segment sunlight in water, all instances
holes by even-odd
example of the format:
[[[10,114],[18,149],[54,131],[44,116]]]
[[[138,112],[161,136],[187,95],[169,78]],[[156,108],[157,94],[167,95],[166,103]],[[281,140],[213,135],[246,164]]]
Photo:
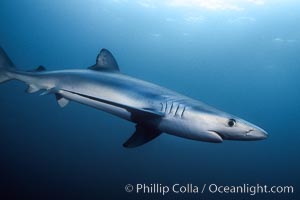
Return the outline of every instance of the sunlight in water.
[[[264,0],[170,0],[166,1],[166,6],[179,7],[186,7],[197,8],[201,8],[213,11],[222,10],[227,10],[240,11],[244,10],[247,6],[251,5],[255,5],[260,6],[265,4],[267,2]],[[154,8],[160,4],[161,4],[161,1],[151,0],[138,0],[137,3],[142,6],[145,7],[150,8]]]

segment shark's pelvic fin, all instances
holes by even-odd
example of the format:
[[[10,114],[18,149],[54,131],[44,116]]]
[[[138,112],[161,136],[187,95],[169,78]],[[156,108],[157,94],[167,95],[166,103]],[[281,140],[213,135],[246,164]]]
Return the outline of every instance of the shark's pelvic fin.
[[[132,148],[140,146],[152,140],[160,135],[161,133],[160,131],[154,128],[148,127],[150,126],[145,126],[141,124],[137,124],[136,127],[136,129],[132,136],[122,145],[127,148]]]
[[[110,52],[106,49],[102,49],[98,55],[96,60],[96,64],[90,67],[89,68],[89,69],[97,71],[107,71],[118,72],[120,71],[117,63],[114,57],[111,52]]]
[[[59,94],[57,93],[55,94],[56,98],[57,101],[59,106],[63,108],[63,107],[67,106],[67,105],[69,102],[70,101]]]

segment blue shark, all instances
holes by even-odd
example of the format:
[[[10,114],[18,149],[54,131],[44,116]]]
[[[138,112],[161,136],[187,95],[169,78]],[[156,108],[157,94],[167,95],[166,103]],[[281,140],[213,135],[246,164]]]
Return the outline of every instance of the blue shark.
[[[78,102],[106,112],[135,123],[135,132],[122,146],[129,148],[140,146],[154,139],[163,133],[194,140],[216,143],[220,143],[226,140],[241,140],[245,141],[260,140],[267,138],[268,134],[263,129],[240,118],[207,105],[199,101],[165,88],[158,85],[131,77],[121,72],[114,56],[106,49],[102,49],[96,58],[96,62],[93,66],[83,69],[48,71],[42,66],[30,71],[24,71],[18,70],[2,48],[0,48],[0,83],[12,80],[20,80],[28,85],[27,93],[43,92],[40,94],[54,94],[60,107],[64,107],[68,105],[70,101]]]

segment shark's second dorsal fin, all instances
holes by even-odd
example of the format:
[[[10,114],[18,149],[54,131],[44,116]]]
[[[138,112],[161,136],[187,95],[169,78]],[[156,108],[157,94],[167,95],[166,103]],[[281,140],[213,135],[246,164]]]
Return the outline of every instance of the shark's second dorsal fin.
[[[41,72],[46,71],[46,68],[43,66],[41,65],[39,66],[35,69],[31,70],[27,70],[27,72]]]
[[[89,68],[89,69],[97,71],[109,71],[118,72],[120,71],[117,63],[114,57],[111,52],[110,52],[106,49],[102,49],[98,55],[96,60],[96,64],[90,67]]]
[[[43,66],[41,65],[37,67],[34,71],[39,72],[46,71],[46,68]]]

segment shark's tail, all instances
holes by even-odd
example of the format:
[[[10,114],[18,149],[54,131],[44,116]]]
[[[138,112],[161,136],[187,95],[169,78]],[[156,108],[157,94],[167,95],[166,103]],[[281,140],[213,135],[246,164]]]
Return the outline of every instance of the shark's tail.
[[[16,70],[15,69],[15,67],[13,63],[2,48],[0,46],[0,83],[7,81],[11,79],[8,75],[8,72]]]

